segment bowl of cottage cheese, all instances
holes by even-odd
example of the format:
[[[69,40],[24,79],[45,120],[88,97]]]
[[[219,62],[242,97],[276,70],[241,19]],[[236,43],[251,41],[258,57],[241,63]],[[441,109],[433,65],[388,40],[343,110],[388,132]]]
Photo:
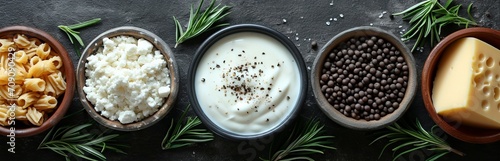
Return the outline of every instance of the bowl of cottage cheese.
[[[307,87],[307,73],[303,59],[299,51],[291,41],[278,31],[263,26],[251,24],[241,24],[228,27],[214,34],[203,43],[197,51],[188,73],[190,101],[195,112],[206,126],[215,133],[223,137],[234,140],[245,139],[253,139],[267,136],[282,129],[296,116],[305,98]]]
[[[150,126],[162,119],[172,108],[177,96],[178,90],[178,71],[174,56],[168,45],[163,40],[153,33],[141,28],[128,26],[124,26],[108,30],[96,37],[85,49],[78,63],[77,72],[77,87],[80,99],[85,109],[94,120],[107,127],[115,130],[128,131],[140,130]]]

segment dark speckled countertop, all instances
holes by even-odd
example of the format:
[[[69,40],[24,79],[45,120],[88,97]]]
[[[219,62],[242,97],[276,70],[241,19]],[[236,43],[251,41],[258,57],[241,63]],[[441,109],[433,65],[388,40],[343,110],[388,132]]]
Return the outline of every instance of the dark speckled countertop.
[[[234,24],[249,23],[258,24],[273,28],[289,37],[301,52],[309,69],[318,51],[311,49],[311,41],[316,41],[320,48],[335,35],[344,30],[354,27],[374,25],[398,35],[409,26],[398,17],[391,21],[388,14],[400,11],[418,2],[417,0],[379,0],[375,1],[353,0],[336,0],[331,4],[332,0],[231,0],[223,0],[219,2],[232,6],[231,13],[224,21]],[[189,8],[191,4],[197,5],[198,0],[174,1],[133,0],[113,1],[81,0],[7,1],[3,0],[0,4],[0,27],[23,25],[42,29],[61,41],[68,51],[76,68],[78,57],[65,34],[56,27],[61,24],[70,24],[98,17],[102,18],[101,24],[80,30],[82,39],[88,43],[103,31],[120,26],[134,26],[146,29],[158,35],[172,47],[175,43],[175,28],[171,16],[175,16],[185,23],[189,16]],[[215,161],[232,160],[259,160],[259,157],[267,157],[270,137],[252,141],[232,141],[217,137],[213,141],[179,149],[163,151],[160,145],[172,118],[176,119],[188,103],[187,84],[187,71],[197,48],[208,36],[219,29],[216,29],[186,42],[173,50],[179,68],[181,85],[175,108],[162,120],[153,126],[143,130],[134,132],[118,132],[124,136],[121,141],[132,146],[125,151],[129,154],[104,153],[109,160],[171,160],[175,161],[190,160],[211,160]],[[314,155],[315,160],[342,161],[361,161],[376,160],[384,144],[380,142],[368,145],[375,138],[372,131],[356,131],[345,128],[328,119],[319,109],[310,89],[300,113],[300,117],[317,117],[326,125],[327,133],[336,136],[332,143],[336,150],[327,150],[324,155]],[[0,160],[5,161],[52,160],[64,160],[64,158],[49,150],[35,150],[47,132],[35,136],[24,138],[16,138],[16,154],[8,153],[7,137],[0,137]],[[441,131],[441,136],[454,147],[467,154],[464,158],[450,153],[440,160],[468,161],[473,160],[500,160],[500,142],[488,144],[470,144],[455,139]],[[473,1],[469,0],[456,0],[456,4],[466,6],[471,2],[475,2],[472,11],[474,19],[482,26],[500,30],[500,3],[496,0]],[[417,117],[428,129],[434,124],[424,107],[420,90],[418,90],[415,100],[403,119],[413,120]],[[427,46],[423,52],[413,52],[420,75],[425,60],[431,50]],[[70,120],[63,120],[59,125],[68,125],[84,122],[91,119],[84,111]],[[417,161],[423,160],[431,155],[424,151],[418,151],[406,156],[400,160]],[[76,94],[68,113],[74,112],[82,108]],[[386,151],[379,160],[391,160],[393,153]],[[97,132],[105,130],[103,126],[91,130]],[[388,12],[382,18],[378,18],[384,11]],[[445,29],[447,33],[454,31],[453,29]],[[409,48],[414,42],[407,42]],[[466,8],[462,7],[464,17]],[[345,15],[342,19],[339,14]],[[332,22],[328,26],[327,21]],[[194,114],[191,110],[190,115]]]

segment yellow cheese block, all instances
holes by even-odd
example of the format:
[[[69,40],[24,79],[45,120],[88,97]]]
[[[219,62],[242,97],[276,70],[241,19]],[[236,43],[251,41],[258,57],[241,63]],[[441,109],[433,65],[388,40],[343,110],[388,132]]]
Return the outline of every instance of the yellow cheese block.
[[[467,37],[458,40],[452,44],[447,48],[438,65],[432,93],[433,104],[437,113],[446,118],[451,119],[463,124],[478,127],[500,129],[500,50],[476,38]]]

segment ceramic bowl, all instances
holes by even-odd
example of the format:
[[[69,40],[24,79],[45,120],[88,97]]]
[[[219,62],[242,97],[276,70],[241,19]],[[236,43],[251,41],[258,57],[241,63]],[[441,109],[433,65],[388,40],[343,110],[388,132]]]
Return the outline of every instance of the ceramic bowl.
[[[188,93],[195,112],[206,126],[215,133],[225,138],[234,140],[249,139],[253,139],[267,136],[283,129],[297,114],[305,98],[307,89],[307,73],[303,59],[300,53],[293,43],[287,37],[275,30],[263,26],[252,24],[239,24],[222,29],[209,37],[198,49],[189,70],[188,76]],[[215,55],[221,56],[225,59],[233,54],[244,58],[245,50],[241,49],[249,49],[247,53],[253,53],[252,49],[259,50],[257,56],[243,60],[238,58],[233,62],[221,60],[221,64],[220,68],[214,67],[221,71],[227,71],[235,66],[239,63],[253,63],[247,67],[240,66],[243,71],[247,70],[249,72],[256,71],[259,66],[266,66],[261,62],[257,65],[258,57],[273,56],[273,53],[264,54],[263,50],[267,52],[269,48],[273,48],[278,45],[285,54],[286,58],[278,58],[281,60],[292,60],[290,65],[281,65],[281,67],[288,69],[297,69],[297,73],[294,77],[286,75],[275,79],[293,79],[298,83],[290,84],[297,87],[284,89],[297,90],[296,99],[288,103],[286,98],[282,93],[274,96],[285,98],[276,102],[277,104],[282,103],[288,107],[287,111],[282,113],[278,116],[269,118],[275,120],[274,125],[268,128],[258,129],[250,133],[224,128],[223,121],[215,119],[208,111],[219,107],[224,110],[233,111],[239,110],[245,107],[226,106],[226,96],[222,94],[220,103],[216,103],[213,107],[199,103],[204,99],[211,97],[217,97],[223,89],[215,90],[208,95],[202,92],[198,93],[196,83],[200,83],[200,79],[196,79],[197,73],[204,73],[197,67],[202,66],[200,62],[205,55],[211,55],[209,51],[220,42],[225,42],[225,40],[231,40],[227,42],[235,45],[235,49],[224,51]],[[252,47],[241,47],[238,45],[248,45],[245,43],[238,43],[254,36],[235,36],[237,35],[249,35],[259,35],[258,42],[265,39],[274,42],[271,47],[263,47],[257,43]],[[278,93],[277,88],[256,88],[257,81],[267,81],[272,82],[274,78],[267,78],[256,80],[252,77],[248,76],[247,87],[248,91],[261,90],[267,90]],[[266,103],[258,103],[255,108],[250,110],[244,109],[247,113],[271,111],[271,103],[268,108]],[[215,74],[209,77],[206,81],[218,82],[226,82],[230,89],[227,79],[234,79],[230,78]],[[263,102],[264,102],[273,95],[259,95],[241,94],[246,98],[250,97]],[[229,116],[223,116],[225,121],[231,124],[233,120],[243,119],[245,116],[228,114]],[[255,123],[246,124],[244,123],[238,127],[250,128],[253,126],[260,126]],[[232,63],[236,65],[225,67],[223,63]],[[277,69],[280,62],[272,62]],[[249,67],[253,65],[257,66],[257,68]],[[263,119],[262,123],[267,121],[262,118],[255,119]],[[254,76],[259,78],[260,73]],[[203,78],[201,83],[206,82]],[[228,90],[227,95],[231,95]],[[268,64],[269,68],[273,65]],[[235,107],[231,110],[229,107]],[[266,59],[262,57],[260,60]],[[267,69],[272,71],[272,68]],[[263,75],[266,75],[263,70]],[[264,106],[265,108],[259,109]]]
[[[167,44],[158,36],[151,32],[141,28],[129,26],[123,26],[108,30],[104,32],[91,41],[84,51],[78,63],[77,72],[77,91],[80,96],[80,100],[86,110],[92,118],[102,125],[111,129],[123,131],[134,131],[146,128],[158,122],[172,109],[178,93],[179,81],[179,77],[177,65],[173,53]],[[111,120],[103,116],[94,109],[94,105],[86,98],[86,94],[83,90],[86,79],[85,72],[87,59],[90,55],[95,54],[98,49],[103,46],[102,38],[108,37],[123,36],[130,36],[138,39],[142,38],[152,43],[155,49],[159,50],[163,55],[165,60],[166,60],[170,75],[170,94],[166,99],[163,105],[153,114],[139,121],[127,124],[123,124],[116,120]]]
[[[74,95],[75,83],[75,74],[73,68],[73,64],[66,50],[58,40],[53,37],[49,34],[41,30],[34,28],[23,26],[12,26],[0,29],[0,38],[12,38],[16,34],[23,34],[29,37],[38,39],[42,42],[46,43],[50,45],[52,51],[56,52],[61,58],[64,66],[60,69],[62,73],[65,78],[67,88],[64,93],[58,99],[58,103],[57,108],[54,112],[50,114],[48,119],[40,126],[24,126],[20,120],[15,120],[15,125],[8,127],[0,126],[0,135],[14,136],[11,134],[15,134],[15,137],[23,137],[32,136],[41,133],[54,126],[62,119],[70,105]]]
[[[478,28],[473,28],[463,29],[455,32],[446,37],[433,48],[424,65],[422,72],[422,95],[426,109],[431,117],[437,125],[450,135],[462,141],[473,143],[490,143],[500,140],[500,130],[488,129],[481,129],[463,125],[459,122],[447,120],[437,114],[433,105],[432,98],[432,89],[438,63],[446,48],[451,44],[457,40],[466,37],[474,37],[483,41],[499,49],[500,49],[500,31],[492,29],[476,27]]]
[[[373,130],[382,128],[391,124],[400,118],[410,106],[414,98],[417,85],[417,72],[414,59],[406,46],[401,42],[399,38],[388,32],[379,28],[371,27],[366,27],[356,27],[342,32],[336,35],[321,48],[314,62],[312,69],[310,78],[314,96],[319,105],[320,109],[333,121],[347,128],[358,130]],[[373,120],[367,121],[363,119],[358,120],[346,116],[333,107],[328,101],[321,91],[320,81],[323,65],[327,57],[331,52],[334,49],[340,44],[353,37],[359,37],[361,36],[377,36],[391,43],[400,51],[406,62],[409,68],[409,73],[407,83],[407,87],[403,98],[398,107],[393,112],[382,117],[378,120]]]

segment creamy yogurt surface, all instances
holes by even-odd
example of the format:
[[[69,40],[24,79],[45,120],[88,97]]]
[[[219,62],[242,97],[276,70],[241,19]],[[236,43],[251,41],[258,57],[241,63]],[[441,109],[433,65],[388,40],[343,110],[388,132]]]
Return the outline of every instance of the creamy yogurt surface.
[[[241,32],[226,36],[212,45],[203,56],[200,61],[196,70],[195,79],[195,88],[196,96],[203,111],[214,123],[223,129],[237,134],[248,135],[263,133],[279,125],[292,111],[294,105],[296,105],[299,98],[301,88],[299,67],[291,53],[282,43],[271,37],[263,34],[252,32]]]

